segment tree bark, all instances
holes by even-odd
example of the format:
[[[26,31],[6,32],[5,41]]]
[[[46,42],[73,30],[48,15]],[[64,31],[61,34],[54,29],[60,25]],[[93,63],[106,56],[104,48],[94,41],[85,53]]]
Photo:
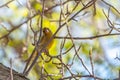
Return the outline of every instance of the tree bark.
[[[13,70],[12,70],[12,73],[10,72],[11,71],[11,69],[3,65],[3,64],[0,63],[0,80],[30,80],[26,78],[24,75],[20,74],[17,72]],[[13,75],[13,77],[11,75]],[[12,78],[11,77],[12,77]],[[13,79],[12,79],[13,78]]]

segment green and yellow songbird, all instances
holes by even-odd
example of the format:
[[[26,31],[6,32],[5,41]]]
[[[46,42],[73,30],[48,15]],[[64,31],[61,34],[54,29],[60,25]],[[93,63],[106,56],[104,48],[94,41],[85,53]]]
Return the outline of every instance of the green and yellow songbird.
[[[37,49],[31,54],[30,58],[28,59],[28,62],[26,64],[25,68],[24,68],[23,74],[27,75],[33,66],[34,66],[35,62],[33,62],[34,59],[40,55],[38,55],[39,51],[41,51],[41,49],[43,49],[43,46],[46,45],[45,49],[43,51],[45,50],[49,51],[49,50],[52,46],[54,42],[54,39],[53,38],[51,39],[52,36],[53,36],[53,34],[52,31],[49,28],[47,28],[46,27],[42,29],[43,35],[39,43],[38,43]],[[51,41],[48,43],[49,40]],[[29,65],[30,67],[28,67]],[[51,39],[51,40],[50,40]],[[48,43],[48,44],[47,43]],[[47,44],[47,45],[46,45]],[[37,51],[36,51],[37,50]]]

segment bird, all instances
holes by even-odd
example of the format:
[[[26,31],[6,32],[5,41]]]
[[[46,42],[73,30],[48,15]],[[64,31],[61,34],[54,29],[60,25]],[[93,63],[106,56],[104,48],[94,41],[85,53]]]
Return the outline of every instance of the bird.
[[[42,29],[43,35],[41,39],[39,43],[38,41],[38,45],[33,51],[27,62],[23,72],[24,75],[28,75],[29,71],[31,70],[35,63],[38,57],[40,56],[39,53],[41,54],[43,51],[45,54],[46,49],[48,52],[49,50],[52,46],[54,42],[54,39],[52,38],[53,34],[51,30],[49,28],[45,27]],[[46,48],[43,47],[44,45],[45,47]],[[51,39],[51,40],[50,41],[50,39]],[[47,45],[46,46],[46,44],[47,44]],[[41,50],[42,49],[44,50]]]

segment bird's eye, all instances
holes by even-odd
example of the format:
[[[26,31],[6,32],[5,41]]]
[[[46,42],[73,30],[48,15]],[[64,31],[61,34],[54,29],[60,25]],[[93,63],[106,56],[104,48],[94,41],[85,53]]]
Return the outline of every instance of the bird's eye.
[[[43,29],[43,33],[47,34],[48,32],[49,34],[49,29],[45,28]]]
[[[48,33],[50,31],[47,29],[46,28],[45,33]]]

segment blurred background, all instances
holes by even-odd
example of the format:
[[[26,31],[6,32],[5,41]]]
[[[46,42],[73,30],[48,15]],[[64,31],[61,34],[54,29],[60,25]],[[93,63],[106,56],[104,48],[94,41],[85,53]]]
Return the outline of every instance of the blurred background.
[[[119,38],[120,32],[120,4],[119,6],[120,0],[83,0],[43,0],[45,1],[39,0],[1,0],[0,7],[0,62],[6,66],[10,66],[10,59],[12,59],[12,65],[13,69],[20,73],[22,73],[25,66],[26,61],[31,54],[35,46],[33,44],[36,40],[33,38],[39,37],[38,34],[40,30],[41,24],[43,27],[47,27],[54,33],[60,28],[56,35],[54,39],[54,43],[52,47],[49,51],[50,55],[53,56],[61,55],[61,58],[52,58],[52,60],[46,63],[41,57],[39,59],[30,73],[27,77],[31,80],[37,80],[41,78],[49,80],[53,79],[56,80],[61,78],[63,79],[72,76],[72,74],[77,75],[93,75],[102,79],[113,79],[118,78],[120,66],[120,45],[119,41],[120,37]],[[91,80],[95,77],[88,78],[90,77],[77,77],[72,79]],[[43,54],[43,56],[46,61],[49,57]],[[65,52],[69,49],[71,49],[67,52]],[[41,22],[41,19],[43,19],[42,23]],[[41,12],[44,11],[44,14]],[[34,34],[37,33],[37,35]],[[44,9],[43,7],[44,4]]]

